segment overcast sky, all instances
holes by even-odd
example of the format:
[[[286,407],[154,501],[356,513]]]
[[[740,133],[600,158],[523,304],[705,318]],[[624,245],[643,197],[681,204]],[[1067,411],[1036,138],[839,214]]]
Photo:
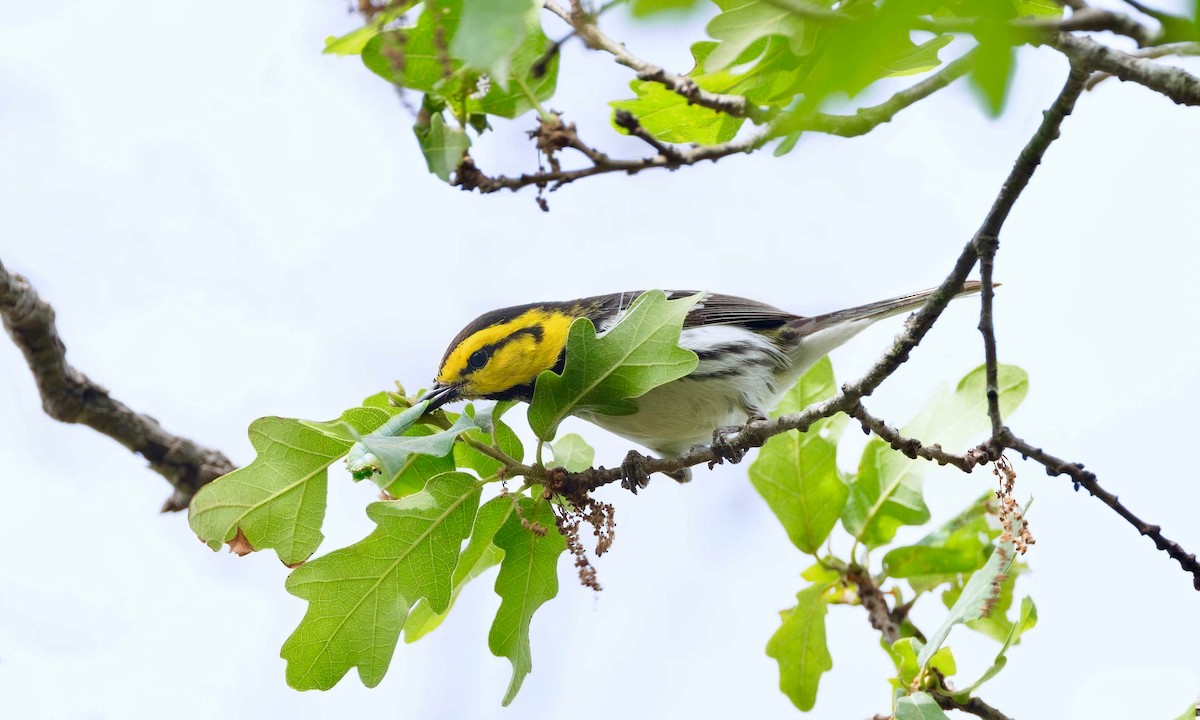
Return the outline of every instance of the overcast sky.
[[[1011,106],[1000,122],[984,118],[966,88],[951,88],[861,140],[809,137],[783,160],[764,154],[681,171],[595,178],[550,195],[552,213],[541,213],[529,192],[482,197],[450,188],[425,172],[406,113],[388,87],[351,60],[320,56],[323,38],[356,25],[342,2],[67,3],[9,3],[0,26],[0,259],[54,304],[71,362],[131,406],[245,464],[252,456],[244,429],[258,415],[326,419],[398,379],[414,389],[429,381],[447,341],[478,312],[505,305],[645,287],[689,287],[747,295],[808,315],[937,285],[984,215],[1016,155],[1065,78],[1067,64],[1051,50],[1024,51]],[[560,594],[533,618],[533,672],[510,710],[499,707],[511,666],[486,651],[494,571],[470,586],[444,626],[416,645],[401,646],[382,685],[366,691],[354,672],[328,693],[289,690],[277,651],[305,609],[281,587],[287,572],[270,553],[240,559],[206,550],[179,516],[156,513],[169,487],[114,441],[46,418],[19,352],[0,341],[0,707],[6,717],[70,719],[336,717],[673,718],[796,717],[763,650],[808,565],[745,478],[745,465],[700,472],[688,487],[659,479],[637,498],[611,490],[620,529],[612,553],[597,564],[603,593],[580,588],[564,560]],[[1001,358],[1030,372],[1030,395],[1011,423],[1018,434],[1095,470],[1104,486],[1191,551],[1200,549],[1200,489],[1193,461],[1200,342],[1195,331],[1197,112],[1115,80],[1084,96],[1003,231],[996,316]],[[1200,598],[1177,565],[1096,500],[1019,461],[1018,493],[1038,498],[1029,518],[1038,541],[1017,594],[1033,594],[1042,620],[981,695],[1014,717],[1175,718],[1200,687],[1196,623]],[[822,680],[815,718],[859,718],[888,710],[891,667],[861,609],[834,607],[827,618],[834,669]],[[959,302],[868,407],[894,424],[904,423],[941,383],[952,382],[983,361],[973,302]],[[603,102],[623,96],[630,73],[568,45],[560,94],[552,103],[604,147],[644,152],[611,136]],[[362,508],[374,495],[333,466],[324,552],[354,542],[371,528]],[[990,485],[990,473],[933,472],[925,488],[935,519],[945,519]],[[529,117],[489,138],[474,154],[484,169],[529,170],[536,158],[520,134]],[[832,357],[839,379],[854,379],[888,346],[899,319],[867,331]],[[685,71],[686,46],[667,47],[668,25],[629,27],[617,18],[613,29],[636,50]],[[960,628],[950,638],[965,679],[989,665],[997,644]],[[574,420],[610,466],[628,445]],[[853,469],[865,438],[849,432],[840,463]],[[933,598],[915,616],[928,629],[942,617]]]

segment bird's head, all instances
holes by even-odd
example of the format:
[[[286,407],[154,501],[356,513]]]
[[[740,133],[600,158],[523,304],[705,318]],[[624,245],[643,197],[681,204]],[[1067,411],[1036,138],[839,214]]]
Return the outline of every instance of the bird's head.
[[[563,354],[570,325],[579,313],[578,308],[543,304],[534,304],[492,311],[481,316],[465,327],[450,344],[442,360],[434,386],[423,398],[430,400],[429,411],[458,399],[531,399],[535,380],[542,371],[559,367]]]

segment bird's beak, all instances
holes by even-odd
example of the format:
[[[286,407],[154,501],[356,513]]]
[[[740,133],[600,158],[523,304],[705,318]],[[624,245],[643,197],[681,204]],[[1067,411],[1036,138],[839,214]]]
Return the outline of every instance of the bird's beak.
[[[445,404],[453,401],[459,399],[458,388],[456,385],[443,385],[435,382],[432,388],[419,399],[430,403],[425,412],[431,412]]]

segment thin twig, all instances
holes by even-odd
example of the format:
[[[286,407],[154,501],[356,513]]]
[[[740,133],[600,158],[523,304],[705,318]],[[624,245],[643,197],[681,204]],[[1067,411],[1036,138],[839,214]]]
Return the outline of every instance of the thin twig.
[[[952,465],[969,474],[977,466],[986,464],[993,459],[989,442],[970,449],[962,455],[944,451],[939,444],[925,445],[916,439],[903,436],[898,430],[889,426],[882,420],[870,414],[860,402],[852,405],[847,414],[858,420],[865,430],[873,432],[893,448],[911,459],[922,458],[943,465]]]
[[[1005,430],[1000,439],[1003,445],[1044,466],[1049,476],[1068,475],[1077,485],[1081,486],[1131,524],[1141,534],[1150,538],[1156,546],[1178,562],[1184,570],[1192,575],[1194,587],[1200,591],[1200,563],[1195,554],[1186,552],[1178,543],[1163,537],[1160,526],[1147,523],[1136,516],[1119,501],[1118,497],[1101,488],[1094,473],[1086,470],[1083,464],[1071,463],[1050,454]]]
[[[1003,428],[1003,421],[999,405],[998,368],[997,344],[994,329],[994,287],[993,278],[994,260],[999,244],[997,236],[980,237],[977,248],[979,254],[981,273],[981,308],[978,329],[983,337],[985,356],[986,389],[987,405],[992,437],[997,437]]]
[[[151,469],[163,476],[175,489],[162,508],[163,512],[184,510],[197,488],[236,468],[223,453],[166,431],[150,416],[136,412],[110,396],[107,390],[67,363],[65,347],[57,332],[54,309],[40,297],[24,277],[12,274],[0,262],[0,317],[7,332],[23,354],[37,384],[45,413],[61,422],[83,424],[114,439],[149,461]]]
[[[587,14],[569,11],[552,0],[545,0],[544,8],[571,25],[589,48],[606,52],[612,55],[616,62],[635,71],[639,79],[658,83],[687,99],[691,103],[707,107],[732,116],[749,118],[756,123],[764,123],[768,118],[768,113],[739,95],[715,93],[703,90],[692,78],[672,72],[635,56],[626,49],[624,45],[614,40],[598,28]]]

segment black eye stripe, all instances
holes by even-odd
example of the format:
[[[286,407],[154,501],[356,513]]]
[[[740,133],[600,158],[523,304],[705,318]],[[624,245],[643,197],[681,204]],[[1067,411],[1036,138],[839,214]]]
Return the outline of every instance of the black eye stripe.
[[[518,329],[496,342],[484,346],[470,355],[467,362],[467,371],[479,370],[485,366],[495,352],[497,350],[525,335],[531,336],[536,343],[540,343],[544,336],[543,328],[535,325]]]

